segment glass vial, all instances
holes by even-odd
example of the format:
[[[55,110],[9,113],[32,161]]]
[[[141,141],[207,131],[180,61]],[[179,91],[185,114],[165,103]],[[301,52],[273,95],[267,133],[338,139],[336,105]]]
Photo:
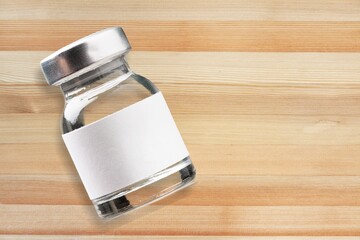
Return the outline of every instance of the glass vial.
[[[64,141],[77,169],[86,190],[100,217],[109,219],[150,203],[191,184],[195,177],[195,169],[161,92],[150,80],[133,72],[125,60],[125,55],[130,51],[131,47],[125,34],[120,27],[113,27],[92,34],[64,47],[42,60],[40,65],[47,82],[51,85],[60,86],[65,99],[65,105],[61,125]]]

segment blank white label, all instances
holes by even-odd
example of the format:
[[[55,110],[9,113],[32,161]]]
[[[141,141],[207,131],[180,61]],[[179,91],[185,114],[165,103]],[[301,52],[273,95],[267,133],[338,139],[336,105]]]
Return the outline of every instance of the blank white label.
[[[90,198],[95,199],[126,187],[150,176],[174,164],[187,157],[189,154],[170,112],[161,92],[159,92],[151,96],[97,121],[78,129],[63,135],[64,141]]]

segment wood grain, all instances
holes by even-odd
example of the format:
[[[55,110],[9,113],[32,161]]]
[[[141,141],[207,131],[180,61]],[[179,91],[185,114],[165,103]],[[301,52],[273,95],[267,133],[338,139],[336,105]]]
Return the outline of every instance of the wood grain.
[[[14,240],[29,239],[62,239],[60,240],[69,239],[98,239],[98,236],[87,235],[85,236],[71,235],[18,235],[10,235],[6,236],[0,236],[0,239]],[[238,236],[234,237],[230,236],[219,236],[221,237],[209,236],[205,237],[201,236],[175,236],[177,237],[171,236],[141,236],[141,239],[148,240],[152,240],[157,239],[155,240],[168,239],[174,240],[189,239],[196,239],[194,240],[203,239],[208,239],[212,240],[221,239],[229,240],[238,239],[242,239]],[[115,236],[117,235],[106,236],[102,235],[100,239],[111,240],[119,239],[124,240],[129,240],[138,239],[138,236]],[[332,239],[339,240],[350,239],[354,239],[351,237],[334,237]],[[246,236],[246,239],[262,240],[262,237],[250,237]],[[285,239],[290,239],[289,237]]]
[[[359,158],[360,150],[359,145],[266,145],[258,144],[254,145],[242,144],[234,144],[230,145],[220,144],[210,144],[206,142],[202,144],[189,144],[187,145],[200,174],[207,175],[275,176],[357,176],[360,170],[360,162]],[[63,144],[60,141],[56,143],[24,143],[0,144],[0,149],[2,153],[2,157],[0,163],[0,173],[6,175],[70,175],[76,175],[75,170],[72,162]],[[24,158],[18,158],[19,152],[23,153]]]
[[[358,206],[360,202],[359,176],[298,176],[295,178],[292,176],[255,176],[205,175],[199,174],[197,182],[191,189],[187,189],[180,193],[177,193],[153,204],[158,205],[187,206],[212,206],[215,208],[221,206],[314,206],[318,205],[325,206]],[[38,175],[35,177],[32,175],[2,175],[0,178],[0,190],[3,194],[0,198],[0,203],[7,204],[64,205],[91,205],[90,201],[87,197],[80,180],[76,173],[75,168],[70,171],[74,176],[64,175]],[[33,197],[28,198],[29,194]]]
[[[165,239],[178,240],[188,239],[203,240],[216,240],[220,239],[229,240],[248,240],[246,239],[253,240],[326,240],[357,240],[359,237],[344,236],[338,237],[330,236],[326,237],[302,236],[278,236],[274,237],[252,236],[141,236],[141,239],[148,240],[161,240]],[[14,240],[31,239],[59,239],[63,240],[72,239],[98,239],[98,236],[88,235],[83,236],[75,235],[22,235],[10,235],[6,236],[0,236],[0,239]],[[105,235],[107,236],[102,235],[100,239],[111,240],[131,240],[138,239],[138,236],[133,236]]]
[[[349,115],[360,114],[360,110],[357,106],[360,96],[360,53],[239,53],[207,52],[186,53],[180,52],[131,52],[128,57],[130,64],[135,71],[149,77],[160,87],[175,114],[244,115],[266,114],[279,115]],[[0,104],[0,113],[61,113],[63,106],[63,98],[58,88],[47,86],[41,74],[38,63],[51,52],[26,51],[8,51],[0,53],[0,101],[4,104]],[[126,97],[118,96],[119,102],[131,96],[125,87]],[[109,107],[105,105],[99,111],[106,111]],[[188,99],[180,102],[179,99]]]
[[[74,205],[17,205],[8,204],[0,206],[1,212],[7,216],[7,221],[2,224],[1,234],[22,234],[26,233],[37,234],[75,234],[80,232],[84,234],[137,235],[150,235],[155,233],[159,235],[261,235],[303,235],[317,236],[326,234],[337,235],[354,235],[360,233],[360,208],[356,206],[334,206],[330,207],[324,206],[222,206],[218,207],[210,206],[174,206],[170,205],[158,206],[153,205],[139,210],[132,214],[108,223],[101,223],[96,217],[92,206]],[[153,224],[154,221],[167,224]],[[27,223],[19,225],[19,222]],[[34,211],[38,214],[33,215]]]
[[[86,5],[80,1],[62,0],[64,1],[51,1],[1,0],[2,7],[8,11],[1,11],[0,19],[15,20],[52,19],[61,19],[82,20],[86,19],[107,20],[262,20],[287,21],[360,21],[360,3],[356,0],[345,0],[341,1],[333,0],[320,0],[316,1],[308,0],[271,1],[261,0],[224,0],[220,2],[216,0],[199,0],[195,1],[187,0],[172,0],[168,1],[156,0],[151,1],[127,0],[120,1],[112,0],[108,0],[101,3],[95,0],[88,0]]]
[[[0,0],[0,239],[248,239],[252,240],[279,239],[301,240],[326,239],[359,239],[360,233],[360,48],[360,2],[356,0],[282,1],[249,0],[149,1],[128,0],[120,1],[74,1]],[[39,61],[55,50],[94,31],[114,25],[123,26],[134,49],[127,58],[133,70],[153,80],[164,94],[193,159],[198,175],[196,184],[145,208],[111,222],[101,222],[93,209],[60,136],[59,120],[63,107],[63,98],[58,88],[47,86],[39,69]],[[88,112],[91,120],[135,101],[131,94],[136,89],[130,84],[123,87],[123,96],[114,95],[110,105],[103,105]]]
[[[298,237],[273,237],[275,238],[253,236],[249,237],[249,236],[244,237],[236,236],[205,236],[207,237],[201,236],[141,236],[141,239],[148,240],[152,240],[156,239],[157,240],[168,239],[175,240],[192,239],[199,240],[208,239],[212,240],[223,239],[227,240],[240,239],[261,240],[284,239],[291,239],[298,240],[304,238]],[[70,239],[98,239],[98,237],[93,235],[77,236],[79,235],[11,235],[3,236],[5,235],[1,236],[0,235],[0,239],[12,240],[33,239],[59,239],[63,240]],[[111,240],[115,240],[119,239],[124,240],[131,240],[138,239],[138,236],[130,236],[108,235],[106,236],[102,235],[100,239]],[[335,240],[348,240],[355,239],[355,237],[332,237],[328,239]],[[305,238],[310,240],[314,239],[318,239],[322,237],[312,237],[310,238]]]
[[[357,116],[323,116],[320,118],[316,116],[283,116],[261,115],[241,115],[236,117],[224,115],[212,115],[214,116],[200,115],[196,116],[190,115],[173,116],[178,126],[181,131],[186,143],[191,144],[223,144],[227,145],[236,144],[248,144],[253,145],[260,144],[279,145],[287,144],[312,145],[360,145],[360,123]],[[59,130],[59,124],[60,114],[40,114],[13,114],[1,115],[0,130],[0,143],[58,143],[62,141]],[[95,119],[99,119],[96,114],[88,114]],[[26,125],[31,122],[31,129]]]
[[[188,21],[142,21],[138,20],[128,21],[114,21],[106,20],[102,21],[86,20],[81,21],[59,20],[0,20],[0,50],[55,50],[93,32],[112,26],[123,26],[134,50],[139,51],[216,51],[279,52],[360,52],[360,46],[360,22],[343,22],[281,21],[215,21],[211,20],[205,21],[196,20]]]

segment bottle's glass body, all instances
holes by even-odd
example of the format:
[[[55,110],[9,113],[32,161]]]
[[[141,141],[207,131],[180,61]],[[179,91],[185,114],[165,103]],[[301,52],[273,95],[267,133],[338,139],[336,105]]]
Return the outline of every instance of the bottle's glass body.
[[[62,121],[62,130],[64,134],[68,133],[101,119],[130,105],[157,93],[159,91],[156,87],[150,80],[131,71],[123,55],[121,55],[102,62],[98,64],[88,71],[65,82],[60,85],[65,98],[65,106]],[[156,173],[126,187],[92,200],[99,216],[106,219],[115,217],[121,214],[160,199],[164,196],[182,188],[192,183],[195,176],[195,169],[189,156],[183,159],[179,159],[177,163]]]

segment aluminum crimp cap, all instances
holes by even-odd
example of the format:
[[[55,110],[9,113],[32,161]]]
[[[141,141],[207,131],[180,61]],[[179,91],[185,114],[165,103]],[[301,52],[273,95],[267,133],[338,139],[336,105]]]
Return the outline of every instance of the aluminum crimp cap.
[[[103,62],[109,61],[115,57],[120,55],[124,55],[131,50],[131,46],[122,28],[118,27],[112,27],[97,32],[80,39],[58,50],[42,60],[40,63],[41,69],[49,85],[59,85],[71,79],[99,66]]]

